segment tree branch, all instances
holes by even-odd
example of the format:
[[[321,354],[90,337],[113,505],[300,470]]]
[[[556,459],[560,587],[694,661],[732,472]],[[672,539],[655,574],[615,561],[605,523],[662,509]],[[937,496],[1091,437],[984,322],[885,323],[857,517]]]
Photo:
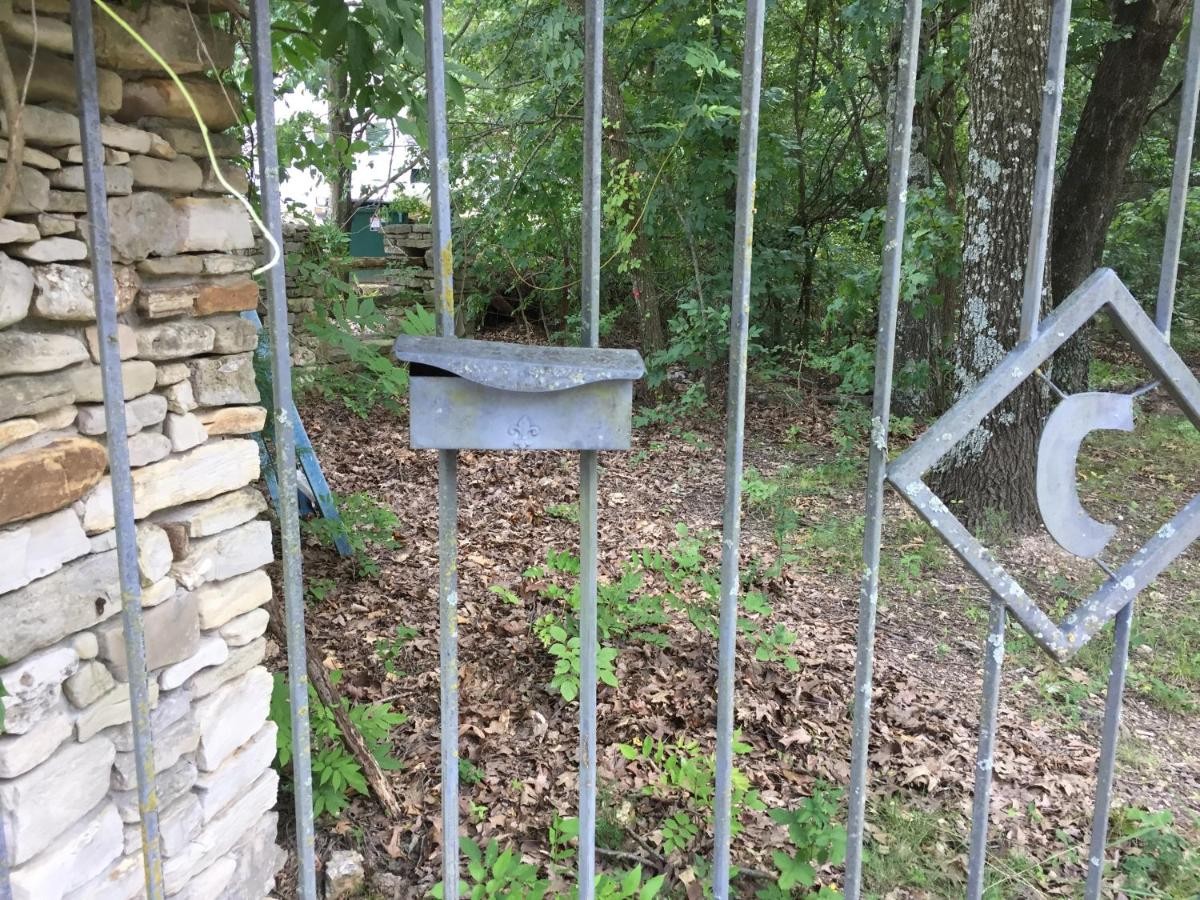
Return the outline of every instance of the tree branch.
[[[344,744],[361,766],[364,776],[374,795],[391,819],[398,820],[402,814],[401,807],[382,769],[343,707],[341,700],[337,695],[321,662],[321,657],[310,638],[306,638],[307,673],[309,680],[322,704],[331,711],[341,733]],[[276,595],[269,604],[270,616],[270,630],[281,646],[286,646],[286,637],[281,626],[285,619],[281,601]]]

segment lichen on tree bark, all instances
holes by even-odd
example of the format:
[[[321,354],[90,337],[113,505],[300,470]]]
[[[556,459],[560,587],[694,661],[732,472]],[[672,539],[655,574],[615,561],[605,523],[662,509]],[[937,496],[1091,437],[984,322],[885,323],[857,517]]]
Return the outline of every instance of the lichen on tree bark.
[[[959,336],[954,351],[953,378],[958,395],[971,391],[983,376],[992,371],[1017,341],[1029,229],[1049,22],[1049,3],[1044,0],[973,0],[968,89],[970,109]],[[1037,520],[1035,477],[1037,439],[1049,403],[1042,385],[1037,380],[1028,382],[960,442],[931,479],[936,490],[962,520],[973,525],[997,510],[1013,526],[1024,527]]]

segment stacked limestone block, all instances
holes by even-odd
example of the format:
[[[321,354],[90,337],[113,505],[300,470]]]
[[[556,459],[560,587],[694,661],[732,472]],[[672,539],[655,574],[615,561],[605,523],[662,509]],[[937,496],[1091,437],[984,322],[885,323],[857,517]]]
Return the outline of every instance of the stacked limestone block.
[[[431,299],[433,294],[432,247],[432,225],[415,223],[388,225],[383,227],[386,254],[390,262],[401,270],[392,280],[397,287],[418,292],[424,297]]]
[[[282,860],[276,837],[275,726],[267,720],[272,678],[263,666],[271,583],[263,568],[273,561],[271,530],[258,488],[259,455],[252,437],[265,423],[252,365],[256,329],[237,314],[257,306],[258,292],[245,251],[254,245],[250,222],[237,202],[219,194],[194,123],[151,64],[96,14],[101,96],[107,184],[118,293],[120,350],[137,530],[167,895],[178,899],[266,897]],[[16,200],[0,224],[0,680],[4,688],[4,732],[0,739],[0,814],[16,900],[79,897],[118,900],[144,896],[141,843],[113,514],[79,140],[65,3],[38,0],[39,51],[23,120],[27,145]],[[237,120],[218,85],[198,78],[201,58],[227,65],[233,44],[178,6],[153,3],[126,14],[194,83],[212,127],[229,129]],[[18,0],[16,16],[0,28],[16,59],[27,58],[34,31]],[[215,136],[224,160],[241,152],[237,132]],[[229,176],[244,186],[246,178],[230,163]]]
[[[285,223],[283,227],[284,245],[282,249],[286,260],[292,263],[286,266],[285,284],[287,297],[289,340],[293,365],[306,366],[314,364],[318,356],[318,342],[307,330],[299,326],[305,317],[314,313],[316,309],[317,288],[300,274],[299,266],[294,263],[303,258],[318,258],[319,254],[311,244],[311,229],[303,223]],[[256,248],[256,256],[265,261],[270,257],[264,241],[260,238]],[[259,310],[264,326],[269,327],[269,308],[261,302]]]
[[[308,280],[297,263],[304,258],[319,258],[321,251],[314,245],[311,228],[307,224],[294,222],[283,225],[284,252],[289,262],[286,275],[289,331],[293,365],[310,366],[320,359],[327,362],[336,351],[321,346],[320,342],[302,326],[305,317],[314,314],[321,287]],[[427,223],[384,226],[385,250],[390,268],[385,287],[402,292],[419,294],[429,305],[433,302],[432,229]],[[265,259],[268,255],[264,242],[259,239],[256,251],[258,258]],[[269,310],[263,304],[259,310],[265,324],[268,318]]]

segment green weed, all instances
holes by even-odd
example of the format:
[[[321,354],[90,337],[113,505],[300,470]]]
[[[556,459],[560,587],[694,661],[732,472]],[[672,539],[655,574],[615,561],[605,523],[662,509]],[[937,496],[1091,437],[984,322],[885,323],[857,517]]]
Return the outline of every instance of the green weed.
[[[351,794],[367,795],[367,785],[359,763],[345,746],[342,732],[332,710],[322,704],[311,684],[309,688],[314,815],[340,815],[349,803]],[[342,698],[342,707],[380,767],[386,771],[398,770],[402,764],[391,755],[391,731],[408,721],[407,716],[394,710],[387,704],[353,704]],[[270,718],[277,726],[277,767],[285,773],[293,753],[289,695],[286,679],[276,672],[270,705]],[[340,679],[340,672],[330,673],[330,680],[335,685]]]
[[[401,678],[405,673],[398,668],[398,661],[404,649],[414,638],[420,634],[420,630],[401,624],[395,627],[395,637],[390,640],[381,640],[376,642],[374,649],[388,674]]]
[[[371,551],[388,551],[397,549],[399,545],[395,538],[395,532],[401,522],[392,510],[375,502],[365,491],[344,495],[335,495],[334,499],[339,512],[339,518],[335,520],[319,517],[303,521],[302,528],[325,546],[332,547],[339,538],[346,538],[352,551],[352,559],[359,577],[376,577],[380,571],[379,566],[370,555]]]

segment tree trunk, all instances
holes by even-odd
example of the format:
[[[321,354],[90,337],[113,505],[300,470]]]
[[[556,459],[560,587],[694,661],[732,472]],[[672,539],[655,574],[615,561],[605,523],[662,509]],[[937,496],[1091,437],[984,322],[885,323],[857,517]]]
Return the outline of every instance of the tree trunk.
[[[939,270],[935,279],[925,291],[920,306],[902,299],[898,311],[896,350],[895,410],[899,415],[931,416],[939,414],[948,406],[949,395],[943,373],[947,351],[952,340],[957,316],[956,302],[960,297],[958,281]],[[961,177],[957,149],[957,91],[953,82],[936,89],[928,87],[916,101],[910,168],[910,201],[914,191],[936,187],[940,179],[945,208],[953,214],[958,209]],[[928,67],[947,39],[942,29],[949,30],[958,16],[940,22],[944,12],[939,8],[929,13],[922,31],[922,56]],[[888,88],[888,111],[891,120],[896,95],[895,74],[893,69]],[[898,50],[900,39],[898,26],[891,42]]]
[[[896,343],[896,372],[894,402],[896,414],[908,416],[926,416],[937,412],[931,377],[919,378],[920,371],[931,373],[942,348],[941,317],[932,315],[926,302],[924,310],[902,296],[898,308]],[[930,187],[932,180],[929,162],[923,151],[922,130],[914,125],[911,156],[909,186],[910,192]]]
[[[343,65],[331,62],[329,82],[329,129],[331,142],[334,146],[337,160],[329,178],[331,222],[344,230],[349,229],[349,221],[352,214],[352,168],[345,156],[337,149],[337,145],[344,141],[347,148],[353,139],[351,117],[347,99],[348,89],[348,76]]]
[[[1182,28],[1185,12],[1190,5],[1186,0],[1110,0],[1118,36],[1106,44],[1098,63],[1056,197],[1052,237],[1053,267],[1051,285],[1055,304],[1060,303],[1101,264],[1107,234],[1127,167],[1146,119],[1165,63]],[[1056,355],[1053,369],[1056,382],[1067,392],[1086,391],[1090,356],[1086,334],[1082,332]]]
[[[650,274],[651,256],[643,222],[637,223],[641,211],[638,207],[634,192],[630,190],[625,212],[631,216],[635,233],[629,250],[631,291],[637,312],[639,339],[642,355],[648,356],[665,348],[666,344],[661,312],[661,300]],[[613,75],[606,54],[603,66],[603,99],[602,108],[605,125],[603,132],[605,149],[610,162],[604,167],[610,171],[625,171],[632,174],[632,166],[624,166],[630,159],[625,106],[619,84]]]
[[[1001,361],[1018,337],[1024,266],[1028,239],[1048,29],[1048,0],[972,0],[972,30],[968,64],[969,154],[966,184],[961,316],[954,357],[955,391],[959,394],[969,391]],[[1014,527],[1023,528],[1037,520],[1035,473],[1037,440],[1048,403],[1040,383],[1031,380],[958,444],[932,479],[936,491],[970,527],[998,512]]]

